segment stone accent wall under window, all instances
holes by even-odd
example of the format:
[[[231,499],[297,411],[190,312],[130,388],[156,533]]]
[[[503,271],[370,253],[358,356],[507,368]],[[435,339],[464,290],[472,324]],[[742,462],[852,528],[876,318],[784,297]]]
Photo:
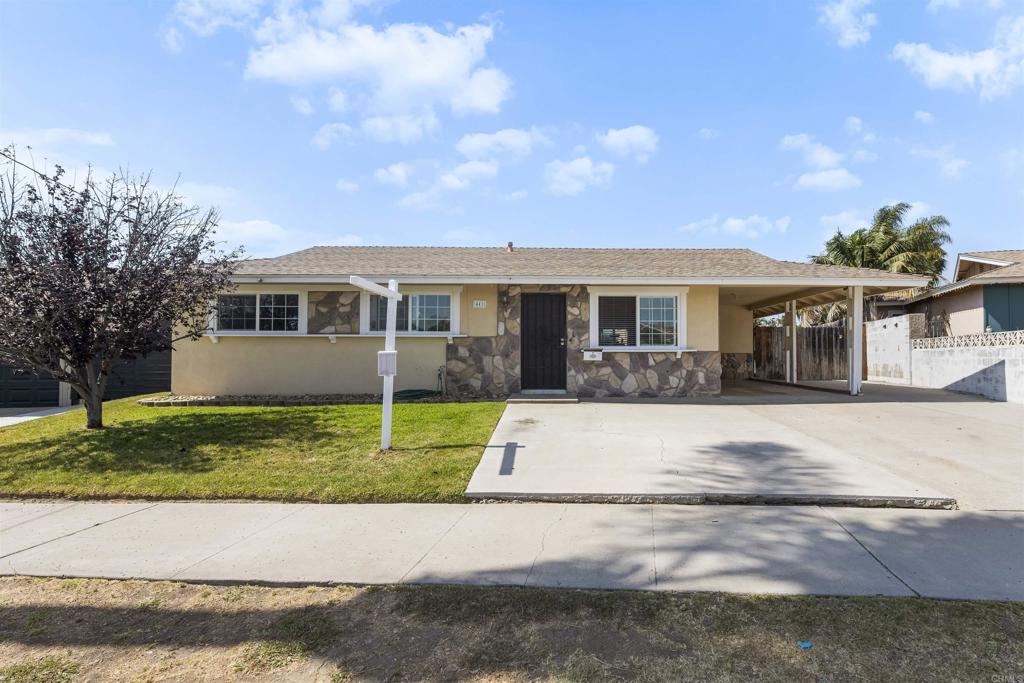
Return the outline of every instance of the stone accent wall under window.
[[[312,334],[355,334],[359,332],[359,309],[360,293],[356,291],[309,291],[308,296],[308,318],[307,333]]]
[[[567,309],[567,392],[586,397],[638,396],[660,397],[720,394],[722,367],[721,355],[716,351],[683,352],[677,358],[675,352],[628,353],[605,352],[601,361],[587,362],[583,360],[583,349],[589,348],[589,294],[586,286],[532,285],[508,285],[498,287],[498,335],[494,337],[457,337],[447,346],[446,373],[448,394],[460,397],[481,396],[504,397],[521,391],[520,321],[521,317],[521,294],[535,292],[565,293]]]
[[[721,353],[722,377],[723,380],[737,380],[748,379],[752,374],[752,354],[748,353]]]

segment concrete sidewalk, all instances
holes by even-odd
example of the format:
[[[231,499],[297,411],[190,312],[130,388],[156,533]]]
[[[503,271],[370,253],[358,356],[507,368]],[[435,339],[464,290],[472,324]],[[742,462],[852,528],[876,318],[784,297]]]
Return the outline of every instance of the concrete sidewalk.
[[[444,583],[793,594],[916,595],[944,598],[1024,600],[1024,513],[796,507],[546,504],[442,505],[329,505],[237,503],[65,503],[0,503],[0,574],[281,583]]]

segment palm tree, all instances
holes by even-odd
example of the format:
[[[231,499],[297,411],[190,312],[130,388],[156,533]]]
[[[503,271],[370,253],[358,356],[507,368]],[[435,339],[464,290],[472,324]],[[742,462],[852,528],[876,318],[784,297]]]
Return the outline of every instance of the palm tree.
[[[937,285],[946,266],[945,245],[952,241],[947,229],[950,223],[942,214],[920,218],[908,227],[904,227],[904,219],[911,208],[910,204],[903,202],[877,209],[870,227],[858,229],[846,236],[840,229],[826,242],[824,252],[809,257],[812,263],[882,269],[890,272],[925,275],[930,278],[929,286]],[[845,304],[834,304],[806,310],[805,319],[812,323],[831,322],[846,315]]]

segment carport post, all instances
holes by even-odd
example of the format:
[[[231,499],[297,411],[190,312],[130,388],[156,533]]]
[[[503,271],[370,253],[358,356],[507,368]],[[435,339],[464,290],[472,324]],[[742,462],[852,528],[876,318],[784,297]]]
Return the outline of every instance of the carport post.
[[[797,384],[797,328],[796,324],[797,320],[797,303],[794,299],[793,301],[787,301],[785,305],[784,323],[785,329],[785,350],[786,382]]]
[[[847,339],[848,361],[848,385],[850,394],[857,397],[861,392],[863,368],[863,286],[852,286],[848,288],[847,307],[847,321],[848,329]]]

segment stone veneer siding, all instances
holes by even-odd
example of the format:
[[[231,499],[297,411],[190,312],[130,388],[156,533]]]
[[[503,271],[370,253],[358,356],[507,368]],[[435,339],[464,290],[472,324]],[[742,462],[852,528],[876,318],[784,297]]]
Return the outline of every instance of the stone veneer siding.
[[[721,353],[722,377],[723,380],[735,380],[748,379],[752,374],[752,354],[748,353]]]
[[[447,347],[446,368],[447,390],[450,395],[461,397],[481,396],[504,397],[521,391],[521,359],[520,344],[521,294],[537,292],[565,293],[567,309],[567,392],[583,397],[674,397],[719,394],[721,387],[722,361],[718,351],[683,352],[677,358],[675,352],[618,353],[606,351],[599,362],[583,362],[583,349],[589,348],[589,294],[586,286],[532,285],[502,285],[498,287],[497,336],[457,337]]]
[[[359,309],[360,293],[356,291],[309,291],[308,296],[308,316],[307,333],[312,334],[354,334],[359,332]]]

